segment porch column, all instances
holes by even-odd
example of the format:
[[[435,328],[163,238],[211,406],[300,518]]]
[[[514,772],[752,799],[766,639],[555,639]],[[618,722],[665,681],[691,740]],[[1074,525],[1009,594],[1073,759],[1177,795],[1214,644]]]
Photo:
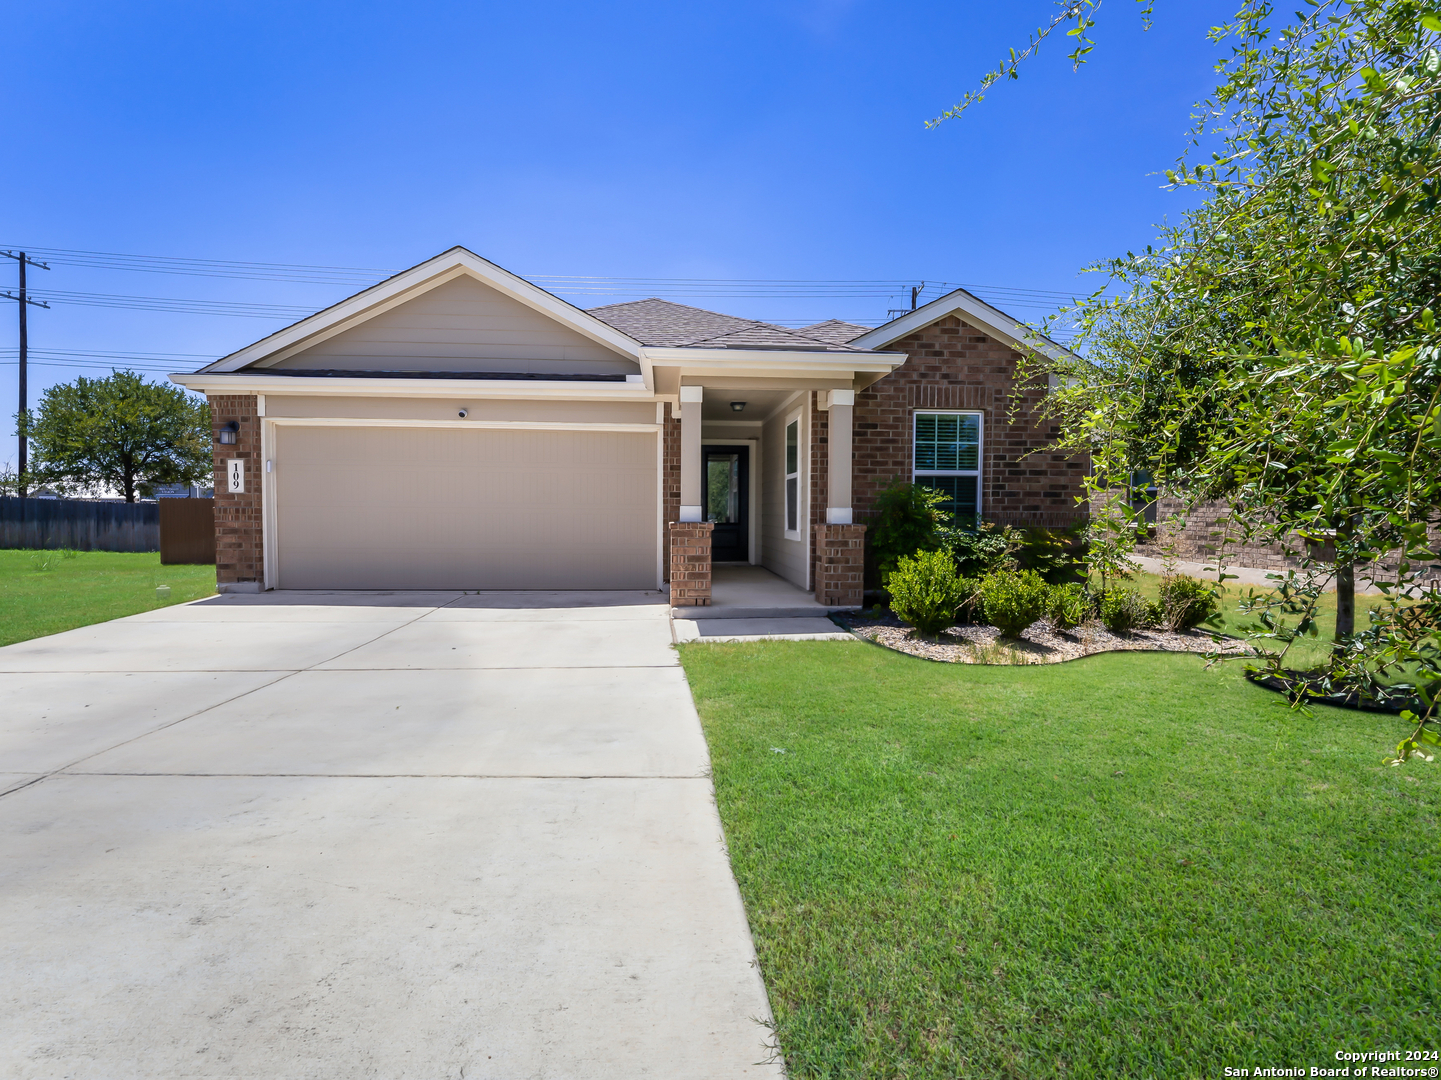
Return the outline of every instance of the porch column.
[[[852,435],[854,391],[850,389],[831,390],[823,396],[822,407],[828,409],[828,486],[825,524],[814,525],[814,594],[817,601],[831,608],[859,608],[863,602],[865,525],[853,524],[852,491]]]
[[[828,456],[828,499],[826,513],[826,524],[847,525],[852,524],[852,432],[855,390],[841,389],[829,391]]]
[[[699,386],[680,386],[681,415],[681,486],[679,522],[701,522],[703,518],[701,443],[703,388]]]

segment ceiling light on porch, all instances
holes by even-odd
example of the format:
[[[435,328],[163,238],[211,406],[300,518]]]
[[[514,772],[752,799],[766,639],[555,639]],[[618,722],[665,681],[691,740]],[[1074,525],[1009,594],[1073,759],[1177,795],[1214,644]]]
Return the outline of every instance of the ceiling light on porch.
[[[735,412],[739,413],[743,411],[746,405],[746,401],[732,401],[730,404],[731,409]]]

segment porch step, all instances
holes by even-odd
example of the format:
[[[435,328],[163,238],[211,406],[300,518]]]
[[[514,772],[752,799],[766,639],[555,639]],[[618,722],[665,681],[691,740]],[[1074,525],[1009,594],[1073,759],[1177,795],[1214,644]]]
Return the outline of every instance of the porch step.
[[[677,619],[694,620],[737,619],[776,619],[813,618],[826,619],[831,610],[847,610],[842,608],[831,609],[813,601],[774,605],[720,604],[697,607],[672,607],[672,616]]]
[[[780,617],[776,618],[735,618],[694,620],[687,618],[675,618],[673,622],[676,642],[704,641],[723,642],[770,640],[857,640],[828,619],[813,617]],[[697,611],[693,608],[677,610]]]

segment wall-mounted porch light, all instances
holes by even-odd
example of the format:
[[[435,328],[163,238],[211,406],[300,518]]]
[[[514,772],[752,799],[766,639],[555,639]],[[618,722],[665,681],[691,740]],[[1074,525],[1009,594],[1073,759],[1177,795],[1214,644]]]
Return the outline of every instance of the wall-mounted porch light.
[[[735,412],[739,413],[743,411],[746,405],[746,401],[732,401],[730,404],[731,409]]]
[[[231,421],[222,426],[219,432],[218,443],[226,445],[232,445],[236,444],[238,439],[239,423],[236,421]]]

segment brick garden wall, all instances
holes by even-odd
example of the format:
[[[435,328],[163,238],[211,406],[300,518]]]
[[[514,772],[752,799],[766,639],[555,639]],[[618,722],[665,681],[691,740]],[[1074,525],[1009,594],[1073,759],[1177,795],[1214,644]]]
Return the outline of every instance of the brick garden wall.
[[[886,347],[888,351],[906,352],[908,359],[901,367],[857,395],[855,406],[853,504],[859,521],[870,512],[877,494],[895,477],[912,478],[912,416],[917,410],[975,410],[984,414],[980,509],[984,519],[1019,526],[1065,527],[1087,518],[1087,506],[1076,501],[1087,466],[1087,460],[1049,451],[1056,430],[1035,415],[1047,391],[1043,384],[1027,388],[1015,425],[1008,419],[1019,353],[950,315]]]
[[[214,503],[217,585],[253,583],[264,586],[264,550],[262,526],[262,499],[263,465],[261,458],[261,426],[257,411],[257,398],[253,395],[208,395],[213,431]],[[245,493],[232,494],[228,491],[227,459],[239,458],[245,461]],[[218,441],[220,429],[232,420],[239,423],[236,445],[221,445]]]

